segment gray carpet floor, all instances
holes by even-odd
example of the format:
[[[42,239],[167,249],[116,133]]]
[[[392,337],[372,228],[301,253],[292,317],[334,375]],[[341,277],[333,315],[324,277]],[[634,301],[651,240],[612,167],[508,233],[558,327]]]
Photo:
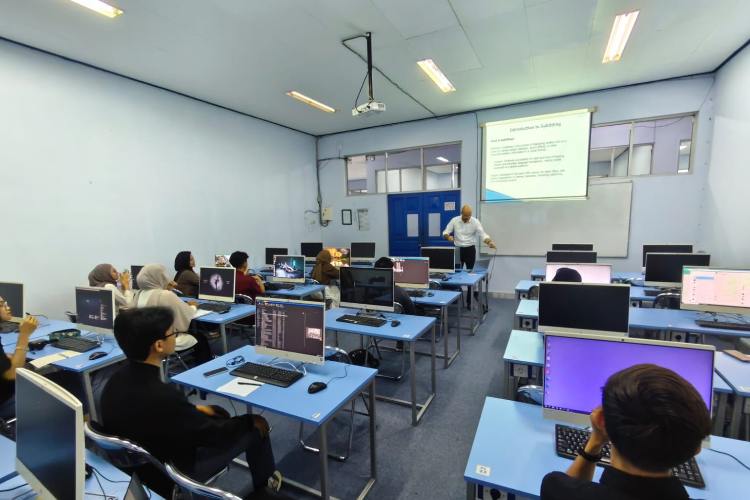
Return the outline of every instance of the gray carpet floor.
[[[465,498],[464,471],[485,397],[503,395],[502,357],[513,323],[513,317],[517,303],[513,300],[490,299],[489,312],[476,335],[470,336],[467,331],[462,332],[462,351],[450,368],[443,369],[442,359],[437,360],[437,395],[418,426],[411,426],[411,408],[378,401],[376,408],[376,423],[377,481],[368,495],[368,499],[452,499]],[[278,468],[285,476],[319,488],[319,460],[317,455],[304,451],[297,441],[299,425],[284,417],[265,412],[264,416],[272,425],[272,441]],[[342,499],[356,498],[369,476],[369,438],[367,417],[357,415],[355,419],[354,443],[351,456],[345,464],[329,460],[329,478],[332,495]],[[329,450],[345,450],[349,418],[347,414],[341,413],[329,424]],[[423,401],[429,389],[430,361],[429,356],[417,356],[417,392],[419,401]],[[409,374],[399,382],[378,379],[376,392],[409,399]],[[385,369],[396,370],[400,367],[400,353],[386,353]],[[348,350],[359,346],[359,337],[340,334],[340,345]],[[245,410],[222,399],[210,399],[210,403],[223,405],[230,413]],[[309,498],[304,493],[285,487],[283,492],[293,498]],[[448,337],[451,353],[455,348],[455,328]],[[429,351],[429,343],[418,341],[418,350]],[[306,433],[313,444],[317,442],[309,427]],[[362,411],[365,407],[360,399],[357,408]],[[441,342],[436,352],[442,352],[443,347]]]

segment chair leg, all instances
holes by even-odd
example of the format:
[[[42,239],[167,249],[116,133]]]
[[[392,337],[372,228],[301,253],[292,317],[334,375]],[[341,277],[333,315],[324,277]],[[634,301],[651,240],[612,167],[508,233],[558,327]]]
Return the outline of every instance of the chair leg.
[[[345,455],[338,455],[329,451],[328,457],[341,462],[347,461],[351,453],[353,443],[354,427],[355,405],[356,399],[352,399],[350,412],[350,418],[347,449]],[[304,427],[304,423],[300,422],[298,437],[300,445],[306,450],[318,454],[320,453],[320,449],[306,444],[303,438]]]

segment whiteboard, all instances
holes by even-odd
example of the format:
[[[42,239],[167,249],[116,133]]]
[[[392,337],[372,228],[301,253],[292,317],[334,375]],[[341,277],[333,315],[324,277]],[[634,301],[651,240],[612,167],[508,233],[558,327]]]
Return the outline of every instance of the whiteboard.
[[[587,199],[544,201],[482,203],[480,218],[485,230],[498,245],[497,255],[544,256],[554,243],[592,243],[599,257],[627,257],[632,191],[632,181],[620,182],[590,184]],[[483,247],[482,252],[489,250]]]

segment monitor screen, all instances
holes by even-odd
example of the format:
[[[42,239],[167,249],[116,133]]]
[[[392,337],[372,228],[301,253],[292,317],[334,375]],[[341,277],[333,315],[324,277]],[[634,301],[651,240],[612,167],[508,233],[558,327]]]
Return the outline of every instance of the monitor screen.
[[[101,288],[76,287],[75,292],[76,312],[78,324],[83,325],[94,331],[107,333],[111,333],[113,330],[115,311],[113,290]]]
[[[212,300],[224,302],[235,302],[235,277],[236,270],[232,268],[206,267],[200,268],[199,283],[199,299],[206,300]]]
[[[575,414],[584,423],[588,423],[588,416],[593,409],[602,403],[602,389],[611,375],[621,370],[637,364],[653,364],[675,371],[693,385],[701,396],[710,412],[712,400],[714,350],[712,346],[640,339],[550,334],[545,335],[544,396],[545,416],[577,420]]]
[[[23,318],[24,314],[24,288],[22,283],[0,282],[0,296],[4,299],[11,310],[11,315],[14,320],[19,320]]]
[[[133,290],[138,290],[139,288],[137,282],[137,278],[138,274],[144,266],[142,265],[132,265],[130,266],[131,272],[131,285]]]
[[[216,254],[214,264],[215,262],[215,267],[232,267],[230,263],[230,255],[226,254]]]
[[[394,296],[393,269],[347,267],[340,270],[340,284],[341,306],[386,311],[394,311]]]
[[[359,258],[368,259],[375,259],[375,242],[352,242],[351,245],[351,257],[355,259]]]
[[[323,248],[323,244],[319,242],[304,242],[300,244],[301,249],[301,253],[306,257],[306,260],[315,260],[318,254]]]
[[[273,259],[275,255],[286,255],[289,253],[287,248],[265,248],[265,264],[271,266],[273,265]]]
[[[331,264],[336,267],[343,267],[350,266],[351,262],[351,253],[349,248],[334,248],[332,247],[327,249],[331,255]]]
[[[44,377],[24,369],[19,369],[16,374],[16,467],[21,475],[42,498],[71,499],[83,499],[84,491],[85,465],[82,404],[69,393]]]
[[[539,287],[539,332],[560,331],[578,332],[585,330],[591,333],[614,333],[618,335],[628,334],[630,301],[630,286],[622,284],[592,284],[549,282],[540,282]]]
[[[456,259],[457,252],[454,246],[441,246],[439,247],[421,247],[420,252],[421,256],[429,258],[429,268],[431,272],[436,272],[451,273],[455,271]]]
[[[684,267],[682,277],[681,308],[701,311],[723,313],[750,314],[750,270],[728,269],[714,269],[702,267]]]
[[[391,257],[393,264],[393,278],[396,285],[406,288],[429,288],[429,258],[409,258]]]
[[[305,266],[304,262],[305,258],[301,255],[297,256],[287,255],[278,255],[274,257],[274,264],[273,277],[274,281],[282,282],[301,283],[305,283]]]
[[[574,282],[607,284],[611,283],[611,265],[605,264],[546,264],[546,270],[545,281],[569,281]],[[565,279],[569,276],[576,276],[576,272],[581,279],[580,280],[572,279]]]
[[[646,266],[644,282],[648,286],[680,287],[682,282],[683,266],[710,266],[710,254],[670,253],[647,253]]]
[[[256,352],[304,362],[323,364],[325,356],[325,304],[321,302],[315,302],[258,297],[256,304]]]
[[[556,251],[548,251],[546,257],[546,263],[597,263],[597,253],[592,251]]]
[[[693,245],[689,244],[643,244],[642,261],[642,265],[646,267],[646,257],[647,253],[693,253]]]
[[[580,251],[594,251],[593,244],[585,244],[563,243],[556,243],[552,245],[552,250]]]

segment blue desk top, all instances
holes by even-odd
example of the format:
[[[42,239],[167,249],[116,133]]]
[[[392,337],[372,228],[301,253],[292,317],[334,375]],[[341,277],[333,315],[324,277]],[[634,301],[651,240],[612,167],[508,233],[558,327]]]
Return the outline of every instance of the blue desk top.
[[[612,271],[612,281],[638,280],[643,278],[643,272],[624,272]],[[546,276],[546,268],[533,268],[530,275],[532,279],[536,278],[540,278],[544,279]]]
[[[324,365],[304,364],[308,374],[287,388],[283,388],[267,384],[259,388],[246,397],[217,393],[217,389],[234,378],[227,372],[208,378],[203,376],[204,372],[225,366],[227,360],[240,355],[247,361],[262,363],[270,361],[274,357],[256,354],[253,346],[245,346],[171,378],[173,382],[192,387],[228,398],[239,402],[287,416],[316,426],[326,421],[332,416],[357,393],[362,391],[373,379],[378,371],[373,369],[330,361],[326,361]],[[329,385],[326,389],[314,394],[308,394],[307,389],[313,381],[323,381]]]
[[[325,285],[314,284],[304,285],[301,284],[295,285],[294,289],[288,290],[280,289],[282,290],[267,290],[265,295],[270,295],[279,297],[296,298],[306,297],[317,292],[321,292],[325,289]]]
[[[231,309],[226,313],[222,314],[214,312],[195,319],[198,322],[214,324],[225,324],[240,320],[247,317],[255,315],[256,309],[255,305],[243,304],[231,304]]]
[[[539,285],[539,281],[529,280],[520,280],[517,285],[515,289],[516,292],[527,293],[532,288]]]
[[[448,290],[429,290],[428,293],[432,293],[434,296],[414,297],[410,297],[414,303],[428,306],[441,307],[451,304],[458,300],[461,296],[461,292]]]
[[[723,352],[717,352],[715,359],[715,369],[737,394],[743,397],[750,397],[750,363],[743,362]]]
[[[539,301],[532,299],[522,299],[519,304],[516,310],[516,316],[524,318],[538,318],[538,307]]]
[[[448,274],[448,279],[439,281],[440,285],[445,287],[458,286],[475,286],[486,276],[486,272],[478,273],[460,271],[462,272],[456,272],[452,274]]]
[[[388,321],[397,319],[401,324],[393,328],[389,323],[379,327],[360,325],[336,321],[340,317],[347,314],[353,315],[357,313],[357,309],[343,308],[335,308],[327,311],[325,318],[326,329],[392,340],[398,340],[412,342],[419,338],[435,324],[436,319],[432,317],[418,316],[390,313],[383,313]]]
[[[544,352],[543,335],[539,332],[516,330],[512,330],[509,338],[503,358],[505,361],[534,366],[543,366],[544,356]]]
[[[511,493],[538,498],[542,479],[549,471],[566,471],[572,461],[556,455],[554,449],[554,426],[556,422],[542,417],[542,407],[506,400],[487,397],[485,402],[464,475],[466,481],[507,491]],[[696,458],[707,485],[705,489],[686,488],[691,498],[718,499],[742,498],[750,489],[750,473],[730,457],[704,449]],[[745,463],[750,463],[750,443],[711,435],[711,448],[732,454]],[[477,465],[489,468],[488,475],[477,474]],[[599,479],[603,468],[596,467],[595,480]]]
[[[47,337],[51,333],[58,330],[74,328],[80,329],[78,325],[66,321],[54,320],[48,320],[44,318],[39,318],[39,325],[35,331],[31,335],[30,340],[36,340]],[[18,332],[11,333],[0,334],[0,341],[3,346],[15,346],[18,339]]]

